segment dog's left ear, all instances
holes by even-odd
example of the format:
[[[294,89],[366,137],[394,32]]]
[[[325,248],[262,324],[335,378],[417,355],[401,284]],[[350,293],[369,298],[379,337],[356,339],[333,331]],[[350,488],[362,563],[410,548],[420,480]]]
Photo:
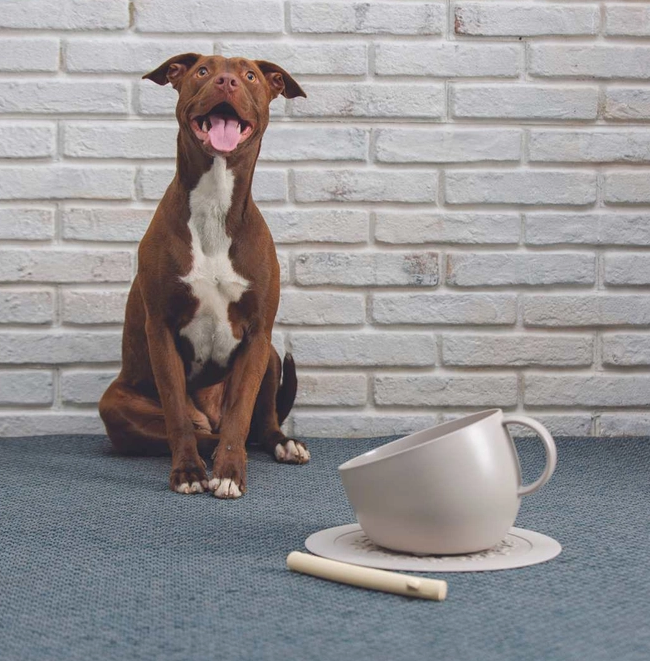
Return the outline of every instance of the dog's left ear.
[[[143,79],[149,79],[160,85],[166,85],[169,81],[175,89],[178,89],[182,79],[187,72],[197,61],[202,56],[195,53],[187,53],[178,55],[172,57],[154,70],[142,76]]]
[[[271,89],[274,98],[281,94],[287,98],[306,97],[305,93],[300,86],[292,77],[289,73],[277,65],[268,61],[258,60],[255,62],[264,75]]]

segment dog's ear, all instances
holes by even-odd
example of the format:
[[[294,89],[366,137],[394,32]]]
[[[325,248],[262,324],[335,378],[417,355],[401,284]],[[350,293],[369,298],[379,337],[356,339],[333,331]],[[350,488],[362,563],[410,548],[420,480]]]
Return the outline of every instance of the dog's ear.
[[[267,61],[257,60],[256,64],[264,75],[271,89],[274,98],[281,94],[289,99],[300,96],[306,98],[306,95],[300,86],[292,77],[289,73],[277,65]]]
[[[176,90],[187,72],[197,61],[202,56],[195,53],[185,53],[172,57],[154,70],[144,75],[142,79],[149,79],[160,85],[166,85],[169,81]]]

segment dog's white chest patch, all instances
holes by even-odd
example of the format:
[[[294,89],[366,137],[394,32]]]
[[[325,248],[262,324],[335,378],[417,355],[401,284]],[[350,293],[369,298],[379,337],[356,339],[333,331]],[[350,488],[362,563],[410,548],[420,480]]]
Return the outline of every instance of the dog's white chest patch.
[[[238,301],[249,286],[249,282],[235,271],[229,256],[231,240],[226,234],[225,223],[227,214],[230,207],[235,177],[226,167],[226,160],[217,155],[211,169],[202,176],[197,186],[190,195],[190,217],[189,224],[192,240],[192,269],[181,280],[190,286],[193,296],[199,300],[199,306],[192,321],[179,332],[193,344],[194,354],[190,378],[200,373],[207,362],[211,360],[224,367],[232,352],[239,345],[239,340],[234,336],[228,316],[228,305]]]

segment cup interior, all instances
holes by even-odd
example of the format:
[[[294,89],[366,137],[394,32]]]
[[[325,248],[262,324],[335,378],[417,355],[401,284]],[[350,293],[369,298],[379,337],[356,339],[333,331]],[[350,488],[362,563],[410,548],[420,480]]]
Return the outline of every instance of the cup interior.
[[[390,458],[403,453],[415,447],[435,442],[460,430],[481,422],[489,417],[498,414],[501,409],[490,409],[438,425],[412,434],[388,443],[351,459],[339,466],[339,471],[349,470]]]

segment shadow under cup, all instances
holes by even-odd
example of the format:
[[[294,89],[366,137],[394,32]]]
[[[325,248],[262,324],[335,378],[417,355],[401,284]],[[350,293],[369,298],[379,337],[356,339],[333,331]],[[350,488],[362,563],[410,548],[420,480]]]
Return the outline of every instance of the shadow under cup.
[[[537,491],[550,477],[556,465],[556,448],[550,433],[538,422],[525,416],[505,416],[499,408],[475,414],[412,434],[365,453],[339,466],[339,471],[347,496],[366,535],[376,544],[393,550],[417,554],[465,554],[486,550],[500,543],[514,523],[520,506],[520,497]],[[507,428],[507,424],[523,424],[537,432],[546,449],[546,467],[541,477],[531,485],[522,486],[520,466],[515,446]]]

